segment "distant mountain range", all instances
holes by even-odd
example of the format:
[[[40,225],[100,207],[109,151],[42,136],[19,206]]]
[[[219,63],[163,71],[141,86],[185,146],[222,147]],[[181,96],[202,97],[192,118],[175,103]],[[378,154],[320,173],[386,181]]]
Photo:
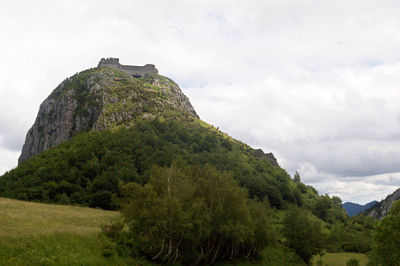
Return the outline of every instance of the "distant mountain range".
[[[356,204],[358,203],[347,202],[341,205],[346,210],[347,214],[351,217],[356,215],[370,208],[375,205],[379,201],[373,201],[364,205]]]

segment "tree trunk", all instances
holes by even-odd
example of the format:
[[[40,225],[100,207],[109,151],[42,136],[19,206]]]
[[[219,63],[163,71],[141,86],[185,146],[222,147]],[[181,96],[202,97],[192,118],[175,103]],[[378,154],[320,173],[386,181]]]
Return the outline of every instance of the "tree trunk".
[[[162,242],[162,246],[161,249],[157,255],[152,258],[152,260],[154,260],[161,255],[162,252],[164,248],[165,237]]]

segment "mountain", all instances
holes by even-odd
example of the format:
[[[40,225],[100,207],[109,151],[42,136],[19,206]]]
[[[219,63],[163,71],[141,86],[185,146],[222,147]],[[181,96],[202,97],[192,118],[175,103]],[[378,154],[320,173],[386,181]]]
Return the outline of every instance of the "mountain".
[[[389,195],[383,200],[377,203],[371,208],[365,211],[366,215],[380,220],[384,218],[385,217],[392,206],[394,202],[400,199],[400,189],[396,190],[396,191]]]
[[[364,205],[356,204],[358,203],[347,202],[342,204],[342,206],[346,211],[350,217],[354,216],[370,208],[376,204],[377,203],[378,203],[377,201],[373,201]]]
[[[117,58],[101,59],[98,67],[83,71],[63,81],[41,104],[36,120],[26,136],[18,166],[0,178],[0,195],[16,199],[71,204],[80,204],[107,209],[115,209],[111,199],[119,196],[119,183],[135,182],[143,184],[148,181],[148,171],[154,165],[169,167],[173,161],[180,160],[188,164],[201,165],[209,164],[221,171],[231,171],[240,184],[248,189],[251,196],[261,198],[267,196],[272,206],[280,208],[287,202],[299,204],[307,188],[299,188],[291,184],[291,179],[284,169],[280,168],[273,153],[265,153],[260,149],[254,149],[228,136],[200,119],[188,99],[182,92],[177,84],[170,79],[160,75],[154,65],[136,66],[121,65]]]
[[[367,252],[370,248],[369,233],[370,224],[361,219],[350,222],[337,197],[320,196],[314,188],[301,183],[300,176],[295,180],[281,167],[272,153],[253,148],[231,137],[200,119],[190,102],[174,81],[159,74],[155,65],[133,66],[121,65],[116,57],[100,60],[97,67],[83,71],[61,82],[41,105],[35,122],[28,132],[17,167],[0,177],[0,197],[56,204],[85,206],[119,211],[125,219],[103,227],[107,240],[105,254],[145,255],[147,259],[163,264],[178,261],[183,265],[196,264],[211,264],[217,260],[232,260],[238,258],[260,259],[262,255],[272,265],[304,265],[310,261],[311,256],[323,250],[323,239],[329,237],[329,251]],[[332,227],[340,223],[344,227]],[[283,227],[288,230],[275,230]]]
[[[113,128],[119,125],[132,125],[135,120],[150,118],[165,111],[174,110],[185,112],[193,116],[198,117],[187,97],[182,92],[176,83],[169,79],[158,74],[158,70],[153,65],[137,66],[125,66],[120,64],[118,59],[110,58],[101,60],[98,67],[84,71],[64,80],[41,105],[36,119],[32,127],[28,132],[19,160],[20,163],[39,153],[68,140],[73,136],[85,131],[96,130],[105,130]]]

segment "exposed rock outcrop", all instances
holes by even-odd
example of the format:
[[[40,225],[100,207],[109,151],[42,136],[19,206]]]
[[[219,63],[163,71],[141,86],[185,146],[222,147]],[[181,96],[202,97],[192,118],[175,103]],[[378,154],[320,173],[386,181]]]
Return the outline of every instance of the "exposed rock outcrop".
[[[57,100],[51,97],[47,98],[41,105],[36,120],[32,127],[28,132],[26,136],[26,140],[19,158],[19,163],[29,158],[34,155],[57,145],[68,140],[72,136],[91,128],[98,117],[100,113],[100,109],[98,105],[88,105],[84,107],[86,112],[84,115],[77,112],[79,105],[74,90],[68,90],[62,99]]]
[[[154,66],[148,65],[138,68],[129,66],[109,67],[110,60],[102,59],[99,64],[100,67],[84,71],[63,81],[41,105],[36,119],[31,129],[28,131],[19,161],[20,163],[39,153],[57,145],[84,131],[95,130],[105,130],[120,126],[128,127],[134,125],[135,121],[142,119],[152,119],[155,115],[167,112],[181,112],[192,116],[198,117],[190,102],[180,89],[176,83],[166,77],[160,76]]]
[[[273,154],[274,153],[264,153],[262,149],[255,149],[252,153],[254,157],[255,157],[259,159],[266,159],[272,163],[273,165],[278,166],[279,166],[277,160]]]
[[[393,205],[394,202],[400,199],[400,188],[390,195],[389,195],[383,200],[375,205],[370,209],[366,211],[366,214],[371,217],[378,219],[382,219],[386,216]]]

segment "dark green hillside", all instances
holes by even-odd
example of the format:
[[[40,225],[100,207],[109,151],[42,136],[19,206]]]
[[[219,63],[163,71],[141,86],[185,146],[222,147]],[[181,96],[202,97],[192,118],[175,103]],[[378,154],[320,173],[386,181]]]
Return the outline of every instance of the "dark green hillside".
[[[114,196],[119,196],[120,191],[118,185],[129,182],[144,184],[148,181],[148,170],[152,165],[169,166],[175,160],[180,159],[191,165],[201,165],[210,164],[220,171],[227,170],[233,172],[234,176],[242,185],[248,189],[251,197],[261,199],[267,196],[270,202],[274,207],[279,208],[289,203],[301,205],[303,201],[301,196],[307,191],[298,186],[294,186],[288,174],[278,166],[274,166],[267,159],[258,159],[251,155],[253,150],[247,146],[233,140],[197,119],[188,115],[173,113],[174,120],[166,115],[152,120],[145,120],[138,122],[132,127],[127,129],[123,128],[99,132],[95,131],[83,133],[58,146],[29,159],[0,178],[0,196],[19,199],[54,203],[87,205],[107,209],[116,209],[110,199]]]

